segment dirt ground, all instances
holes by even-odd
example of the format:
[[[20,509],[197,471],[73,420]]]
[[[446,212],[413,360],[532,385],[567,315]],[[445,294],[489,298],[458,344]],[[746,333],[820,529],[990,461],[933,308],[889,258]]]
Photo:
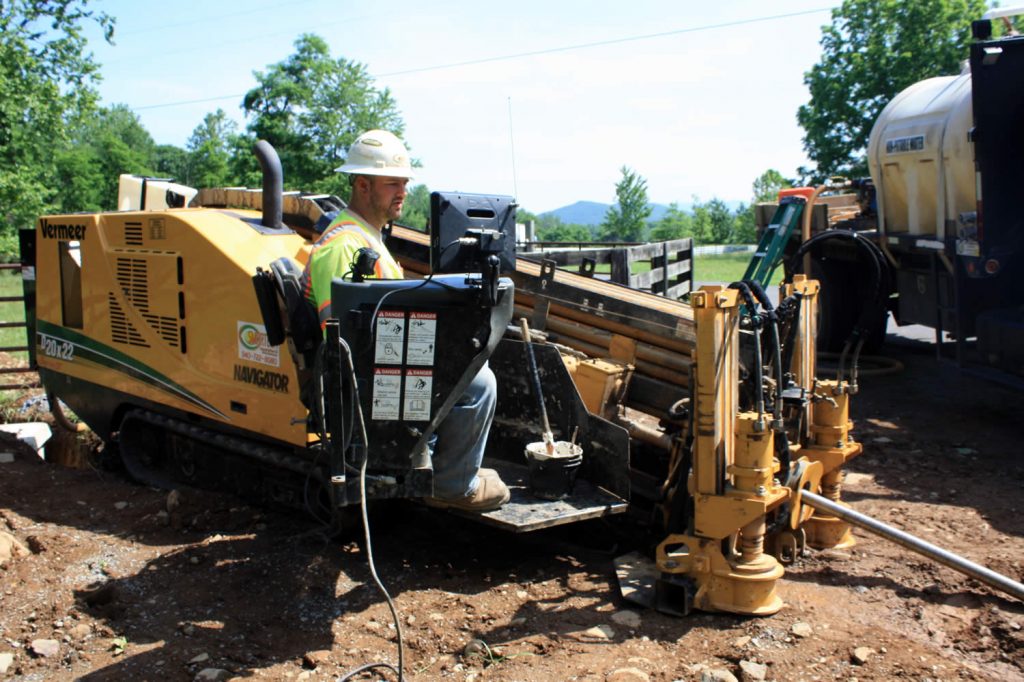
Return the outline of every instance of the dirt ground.
[[[788,569],[779,589],[787,605],[779,614],[761,619],[697,613],[681,619],[634,608],[620,598],[612,558],[644,543],[628,521],[596,522],[516,537],[408,503],[371,508],[374,559],[399,612],[407,679],[616,681],[731,679],[806,680],[1024,680],[1023,604],[862,531],[854,549],[810,553]],[[327,540],[314,524],[290,513],[255,508],[227,495],[190,491],[178,495],[134,485],[115,473],[60,467],[17,449],[12,462],[0,463],[0,527],[26,546],[0,568],[0,670],[0,680],[175,680],[214,679],[335,680],[362,664],[397,660],[396,632],[387,606],[373,583],[361,539]],[[922,345],[888,349],[906,368],[899,374],[864,378],[853,408],[857,436],[866,452],[849,467],[845,498],[854,508],[1020,580],[1024,555],[1024,467],[1016,414],[1022,396],[940,366]],[[355,679],[395,679],[378,670]]]

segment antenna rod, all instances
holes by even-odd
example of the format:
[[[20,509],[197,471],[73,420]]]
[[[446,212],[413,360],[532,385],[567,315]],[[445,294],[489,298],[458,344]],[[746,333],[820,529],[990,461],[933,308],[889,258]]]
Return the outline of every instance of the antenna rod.
[[[514,141],[512,121],[512,109],[511,98],[509,95],[508,100],[509,131],[512,160],[513,183],[514,189],[514,196],[518,199],[517,177],[515,161],[515,156]]]

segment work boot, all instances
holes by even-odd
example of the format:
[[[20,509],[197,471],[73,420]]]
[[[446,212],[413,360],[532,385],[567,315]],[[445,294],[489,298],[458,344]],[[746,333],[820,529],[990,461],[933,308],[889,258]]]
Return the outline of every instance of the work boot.
[[[509,501],[510,497],[510,491],[501,479],[497,476],[495,471],[495,476],[485,475],[478,476],[478,484],[476,490],[469,495],[457,498],[449,499],[430,497],[424,498],[424,503],[428,506],[436,508],[478,512],[486,512],[496,510]]]

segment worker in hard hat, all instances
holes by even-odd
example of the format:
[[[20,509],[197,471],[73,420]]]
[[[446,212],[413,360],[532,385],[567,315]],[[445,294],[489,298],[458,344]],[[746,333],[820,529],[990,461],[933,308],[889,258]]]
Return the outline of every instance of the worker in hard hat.
[[[360,249],[371,248],[379,257],[373,265],[373,277],[381,279],[401,279],[403,270],[382,242],[381,230],[401,215],[409,181],[413,178],[409,155],[403,143],[392,132],[372,130],[361,134],[349,149],[344,164],[335,170],[348,175],[351,188],[350,204],[328,226],[313,246],[302,279],[304,293],[317,309],[322,329],[330,315],[331,279],[350,273]],[[497,509],[509,500],[509,490],[494,470],[481,468],[485,446],[494,415],[496,400],[496,378],[486,363],[437,430],[437,439],[433,449],[434,496],[425,500],[429,506],[484,512]]]

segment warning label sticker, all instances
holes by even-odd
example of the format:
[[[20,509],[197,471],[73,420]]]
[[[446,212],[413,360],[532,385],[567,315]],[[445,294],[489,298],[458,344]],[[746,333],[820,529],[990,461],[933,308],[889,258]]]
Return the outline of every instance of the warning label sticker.
[[[437,314],[432,312],[411,312],[409,322],[407,364],[431,366],[434,362],[437,322]]]
[[[401,370],[396,368],[376,368],[374,374],[372,398],[372,420],[397,420],[399,416],[399,410],[401,398]]]
[[[403,356],[405,325],[406,327],[405,315],[404,311],[395,311],[381,310],[376,319],[376,333],[375,362],[387,364],[401,364]]]
[[[426,369],[407,369],[406,374],[404,404],[404,421],[430,421],[431,394],[432,388],[432,370]]]

